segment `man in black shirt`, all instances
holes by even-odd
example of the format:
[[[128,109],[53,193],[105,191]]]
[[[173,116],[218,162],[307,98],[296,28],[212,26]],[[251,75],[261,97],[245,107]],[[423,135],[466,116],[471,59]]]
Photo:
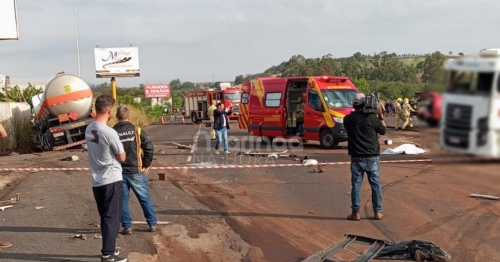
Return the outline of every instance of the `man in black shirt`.
[[[121,234],[132,235],[132,219],[130,213],[129,203],[130,191],[132,189],[140,204],[149,227],[149,232],[155,232],[157,228],[157,219],[153,203],[149,194],[147,174],[152,163],[154,154],[154,146],[147,136],[145,131],[130,122],[130,109],[124,105],[117,108],[116,118],[120,121],[113,127],[117,132],[120,139],[123,144],[126,154],[126,160],[121,163],[123,172],[123,187],[124,191],[122,217],[121,222],[124,229]]]
[[[352,212],[347,219],[356,221],[360,220],[360,209],[361,195],[360,191],[362,184],[365,171],[372,189],[372,202],[376,220],[382,220],[382,189],[380,183],[380,170],[379,166],[380,146],[378,140],[378,135],[385,135],[386,131],[386,125],[382,114],[369,114],[363,113],[363,107],[365,106],[366,96],[360,93],[356,95],[353,102],[354,112],[344,118],[344,124],[348,137],[348,153],[351,157],[351,173],[352,193],[351,191]]]

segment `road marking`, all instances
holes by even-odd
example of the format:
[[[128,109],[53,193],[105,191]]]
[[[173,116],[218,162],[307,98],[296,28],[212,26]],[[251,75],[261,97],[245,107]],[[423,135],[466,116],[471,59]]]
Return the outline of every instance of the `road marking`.
[[[197,132],[194,137],[193,141],[193,145],[191,150],[190,153],[191,154],[193,154],[197,148],[197,145],[199,137],[201,131],[202,125],[199,125],[199,128]],[[186,163],[187,163],[191,162],[192,158],[192,156],[191,155],[187,157]],[[184,170],[183,168],[182,174],[186,175],[188,170],[186,167]]]
[[[172,224],[172,222],[166,221],[157,221],[157,224],[160,225],[167,225]],[[132,221],[132,224],[134,224],[147,225],[147,222],[145,221]]]

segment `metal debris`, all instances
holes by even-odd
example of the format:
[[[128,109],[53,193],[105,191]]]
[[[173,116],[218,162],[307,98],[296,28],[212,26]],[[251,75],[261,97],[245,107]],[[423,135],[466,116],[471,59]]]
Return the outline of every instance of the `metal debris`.
[[[254,152],[250,151],[242,152],[238,152],[237,155],[257,156],[266,156],[270,157],[270,155],[282,156],[283,155],[288,156],[287,152],[289,151],[287,150],[280,152]]]
[[[172,143],[172,144],[177,146],[179,150],[180,149],[191,149],[194,147],[191,145],[185,145],[173,142]]]
[[[500,197],[493,196],[489,195],[473,194],[470,194],[470,197],[480,198],[494,200],[499,200],[500,198]]]

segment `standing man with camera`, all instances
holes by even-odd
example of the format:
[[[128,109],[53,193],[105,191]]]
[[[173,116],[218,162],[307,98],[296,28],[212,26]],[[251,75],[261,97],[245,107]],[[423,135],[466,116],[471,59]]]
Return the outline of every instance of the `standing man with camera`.
[[[351,198],[352,206],[351,204],[352,213],[347,218],[354,221],[360,221],[361,197],[361,190],[364,174],[366,173],[371,186],[372,196],[372,201],[375,219],[382,220],[382,191],[380,179],[380,166],[379,162],[380,150],[378,135],[385,135],[386,131],[386,125],[381,114],[379,108],[377,113],[365,113],[364,110],[366,103],[366,95],[358,93],[354,99],[353,104],[354,112],[344,118],[344,125],[348,135],[348,153],[351,157],[351,181],[352,185]]]

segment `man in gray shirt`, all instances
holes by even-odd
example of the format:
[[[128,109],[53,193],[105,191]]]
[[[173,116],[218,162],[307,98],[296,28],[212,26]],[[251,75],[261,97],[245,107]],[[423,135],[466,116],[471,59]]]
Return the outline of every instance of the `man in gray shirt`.
[[[122,168],[120,162],[124,162],[126,158],[126,154],[117,132],[106,124],[111,118],[115,102],[114,98],[103,95],[97,98],[95,104],[96,116],[96,120],[87,126],[85,134],[86,142],[88,149],[88,156],[92,174],[92,181],[93,193],[101,220],[102,246],[102,253],[101,262],[126,262],[127,258],[120,258],[116,255],[120,254],[116,249],[116,241],[120,228],[123,199],[123,185]]]

